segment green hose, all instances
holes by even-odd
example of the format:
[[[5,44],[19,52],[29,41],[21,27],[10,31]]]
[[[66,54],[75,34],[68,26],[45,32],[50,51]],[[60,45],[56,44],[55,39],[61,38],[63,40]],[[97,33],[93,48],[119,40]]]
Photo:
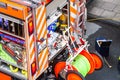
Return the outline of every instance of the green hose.
[[[80,54],[81,55],[79,55],[73,60],[72,65],[73,66],[77,69],[79,73],[80,73],[85,77],[89,71],[90,69],[90,64],[87,58]]]

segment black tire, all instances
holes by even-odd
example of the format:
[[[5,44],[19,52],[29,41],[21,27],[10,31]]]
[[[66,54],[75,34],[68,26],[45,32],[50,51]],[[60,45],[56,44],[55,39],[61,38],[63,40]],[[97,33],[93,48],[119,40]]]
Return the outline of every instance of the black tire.
[[[78,72],[73,70],[69,70],[66,74],[66,80],[68,80],[67,77],[68,79],[68,75],[72,74],[76,74],[78,76],[83,80],[85,80],[85,79],[82,74]],[[71,80],[72,80],[72,79],[71,78]]]
[[[101,70],[103,68],[104,62],[103,57],[96,51],[93,52],[90,52],[90,54],[94,54],[94,55],[98,56],[102,63],[102,64],[101,68],[97,69],[94,70]]]

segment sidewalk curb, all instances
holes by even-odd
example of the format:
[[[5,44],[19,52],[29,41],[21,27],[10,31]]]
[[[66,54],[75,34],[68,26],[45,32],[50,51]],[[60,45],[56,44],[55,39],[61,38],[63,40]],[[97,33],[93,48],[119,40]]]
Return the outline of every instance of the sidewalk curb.
[[[105,20],[101,19],[103,20],[98,20],[96,21],[100,21],[104,23],[105,23],[116,26],[120,26],[120,22],[113,20]],[[94,15],[88,12],[87,16],[89,20],[90,19],[103,18],[105,18],[100,16]]]

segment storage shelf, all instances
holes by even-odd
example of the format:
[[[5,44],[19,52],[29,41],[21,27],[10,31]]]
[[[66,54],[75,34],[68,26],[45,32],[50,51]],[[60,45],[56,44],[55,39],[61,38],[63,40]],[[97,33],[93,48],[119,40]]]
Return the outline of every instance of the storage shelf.
[[[49,48],[51,50],[50,51],[49,61],[53,60],[66,46],[66,45],[65,41],[61,38],[61,40],[59,44],[57,44],[62,46],[57,49],[53,48]],[[63,36],[57,33],[53,32],[52,31],[51,36],[52,37],[48,38],[48,43],[49,47],[52,45],[54,45],[52,44],[56,41],[57,37],[61,36]],[[58,37],[58,39],[59,39],[59,38]]]
[[[4,60],[3,61],[0,57],[0,62],[1,62],[12,65],[13,66],[23,70],[28,70],[20,66],[13,63],[8,62]]]
[[[65,50],[66,44],[63,44],[62,48],[61,48],[57,50],[51,50],[52,53],[51,54],[49,57],[49,61],[52,61],[64,48]]]
[[[11,72],[11,70],[10,70],[8,65],[6,64],[1,64],[0,67],[0,71],[10,75],[19,79],[26,80],[27,80],[27,76],[26,78],[25,75],[21,74],[20,71],[19,71],[15,73]]]
[[[62,12],[58,10],[58,8],[61,9],[67,4],[67,0],[54,0],[46,6],[47,12],[46,14],[47,14],[47,17],[48,19],[47,19],[47,24],[49,26],[50,24],[59,18],[62,15]],[[49,17],[49,18],[48,17]]]

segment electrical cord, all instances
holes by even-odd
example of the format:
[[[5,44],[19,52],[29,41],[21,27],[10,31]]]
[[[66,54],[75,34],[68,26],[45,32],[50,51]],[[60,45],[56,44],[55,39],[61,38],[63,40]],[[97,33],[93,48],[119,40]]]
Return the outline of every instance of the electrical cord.
[[[120,21],[120,18],[92,18],[94,19],[89,19],[86,21],[91,22],[99,20],[113,20]]]

